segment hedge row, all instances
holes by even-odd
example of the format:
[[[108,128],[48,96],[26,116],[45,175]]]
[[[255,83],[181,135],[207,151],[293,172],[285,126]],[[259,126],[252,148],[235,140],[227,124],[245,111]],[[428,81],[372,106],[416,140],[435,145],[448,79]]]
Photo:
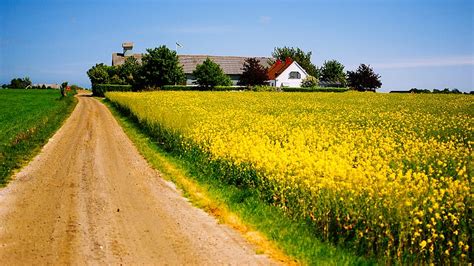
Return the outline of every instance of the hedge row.
[[[228,91],[241,90],[245,90],[246,88],[247,87],[239,86],[216,86],[211,88],[195,86],[177,85],[166,85],[161,87],[161,90],[172,91]]]
[[[174,91],[188,91],[199,90],[199,87],[194,86],[178,85],[165,85],[161,87],[161,90]]]
[[[112,91],[132,91],[133,87],[130,85],[126,85],[108,84],[97,84],[93,86],[92,87],[92,91],[94,96],[104,97],[105,92]]]
[[[266,85],[260,86],[249,87],[241,86],[218,86],[211,88],[200,87],[196,86],[176,85],[166,85],[162,87],[161,86],[161,90],[174,91],[240,91],[244,90],[247,91],[256,91],[260,92],[265,91],[267,92],[272,91],[295,92],[345,92],[349,90],[349,88],[327,87],[307,87],[309,88],[299,87],[294,88],[290,87],[284,87],[264,86]]]
[[[288,87],[259,86],[250,87],[240,86],[218,86],[210,88],[204,87],[195,86],[177,85],[165,85],[160,88],[161,90],[170,91],[244,91],[259,91],[257,92],[266,91],[300,92],[345,92],[349,90],[348,88],[324,87],[311,87],[307,88],[299,87],[294,88]],[[93,95],[96,96],[103,97],[106,91],[132,91],[133,87],[130,85],[102,84],[97,84],[92,87]]]
[[[280,89],[285,92],[345,92],[349,90],[349,88],[329,87],[306,87],[308,88],[302,87],[294,87],[296,88],[288,87],[284,87]]]

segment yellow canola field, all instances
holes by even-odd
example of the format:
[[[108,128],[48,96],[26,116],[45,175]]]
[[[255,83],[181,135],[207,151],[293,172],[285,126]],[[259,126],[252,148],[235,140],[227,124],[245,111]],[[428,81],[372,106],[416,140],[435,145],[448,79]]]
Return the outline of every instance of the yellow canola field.
[[[321,237],[337,242],[351,243],[360,253],[380,255],[403,261],[448,262],[466,262],[473,259],[470,253],[472,242],[472,167],[474,135],[474,97],[467,95],[425,95],[357,93],[262,93],[240,92],[167,92],[121,93],[113,92],[105,95],[113,102],[130,111],[146,126],[164,128],[180,141],[185,153],[187,148],[197,147],[212,160],[229,163],[242,171],[257,170],[252,180],[245,181],[271,197],[269,201],[295,217],[310,219]]]

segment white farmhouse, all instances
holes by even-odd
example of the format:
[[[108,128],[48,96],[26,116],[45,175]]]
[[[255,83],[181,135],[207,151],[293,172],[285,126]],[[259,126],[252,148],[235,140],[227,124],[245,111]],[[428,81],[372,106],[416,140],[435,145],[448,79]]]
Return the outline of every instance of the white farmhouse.
[[[268,71],[269,85],[277,87],[300,87],[302,80],[308,76],[307,72],[295,61],[288,57],[285,61],[278,60],[270,67]]]

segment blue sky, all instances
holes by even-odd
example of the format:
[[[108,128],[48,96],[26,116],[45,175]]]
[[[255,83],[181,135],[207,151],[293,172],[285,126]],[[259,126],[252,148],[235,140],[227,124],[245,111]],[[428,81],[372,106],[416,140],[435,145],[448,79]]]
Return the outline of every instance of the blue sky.
[[[361,63],[371,64],[376,72],[382,75],[382,91],[409,89],[413,87],[430,89],[450,87],[468,91],[474,90],[474,1],[447,0],[443,1],[391,0],[335,0],[331,1],[249,0],[233,1],[229,0],[163,1],[140,0],[136,1],[45,1],[0,0],[0,83],[7,83],[14,77],[29,76],[34,83],[59,83],[66,80],[87,87],[91,86],[85,72],[96,63],[111,64],[111,53],[121,51],[121,42],[130,41],[135,43],[134,52],[140,52],[163,44],[173,49],[177,40],[185,46],[179,50],[180,54],[234,55],[245,56],[270,56],[274,47],[292,46],[313,52],[312,61],[319,66],[326,60],[335,59],[344,64],[347,70],[353,70]]]

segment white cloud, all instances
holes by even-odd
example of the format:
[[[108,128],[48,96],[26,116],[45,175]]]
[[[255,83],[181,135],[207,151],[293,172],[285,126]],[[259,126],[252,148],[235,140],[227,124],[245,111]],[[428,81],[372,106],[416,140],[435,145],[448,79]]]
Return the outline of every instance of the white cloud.
[[[458,66],[474,65],[474,55],[470,55],[466,56],[456,56],[448,57],[426,58],[416,58],[401,60],[394,60],[393,62],[377,63],[371,64],[374,68],[381,69],[388,69],[407,68],[430,67]]]
[[[272,18],[269,16],[260,16],[259,21],[261,24],[268,24],[270,23]]]

